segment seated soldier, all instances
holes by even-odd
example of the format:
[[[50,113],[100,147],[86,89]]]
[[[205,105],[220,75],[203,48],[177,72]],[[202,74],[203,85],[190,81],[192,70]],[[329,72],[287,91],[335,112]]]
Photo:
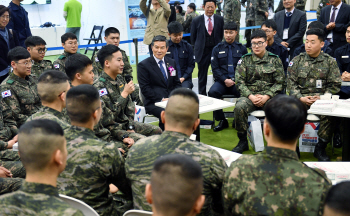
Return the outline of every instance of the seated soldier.
[[[237,101],[234,111],[235,121],[235,126],[239,140],[238,144],[232,151],[240,153],[249,149],[247,138],[248,120],[248,114],[258,109],[262,109],[268,101],[282,91],[285,83],[285,76],[283,66],[279,56],[266,51],[267,41],[266,33],[262,30],[257,30],[252,33],[251,40],[253,53],[249,53],[243,56],[238,63],[235,75],[236,84],[241,96]]]
[[[298,161],[298,157],[295,151],[299,136],[304,132],[307,114],[306,107],[296,98],[285,95],[278,95],[270,100],[265,107],[264,136],[267,143],[266,152],[255,155],[243,155],[230,165],[225,174],[225,178],[222,190],[223,191],[225,215],[321,215],[323,210],[323,204],[327,190],[331,187],[331,182],[322,170],[312,169],[303,163]]]
[[[45,54],[47,50],[46,45],[45,47],[46,43],[41,37],[37,36],[29,36],[25,41],[25,45],[27,49],[31,56],[32,61],[33,59],[33,64],[31,70],[31,75],[36,77],[37,78],[46,70],[54,69],[51,61],[49,60],[44,60]]]
[[[320,95],[327,93],[335,94],[339,92],[341,85],[341,78],[339,69],[336,60],[328,54],[321,52],[321,49],[324,45],[324,31],[316,28],[315,29],[311,29],[306,32],[306,41],[305,43],[306,53],[302,53],[294,58],[290,63],[288,69],[288,78],[287,91],[291,96],[295,96],[309,108],[316,100],[320,99]],[[320,161],[330,161],[330,159],[326,153],[325,149],[332,137],[335,127],[336,120],[335,117],[327,116],[320,116],[320,123],[318,133],[319,138],[314,151],[314,156]]]
[[[328,192],[327,196],[326,197],[324,209],[323,214],[323,216],[349,216],[350,214],[350,183],[349,181],[345,181],[337,184],[333,186],[332,187]]]
[[[199,214],[206,198],[202,195],[203,185],[203,179],[201,165],[188,156],[179,154],[174,154],[172,155],[167,155],[160,157],[155,161],[150,180],[150,183],[146,185],[145,195],[147,200],[152,206],[153,216],[164,216],[162,215],[171,216],[194,216]]]
[[[204,187],[202,193],[205,197],[205,204],[200,214],[201,216],[222,215],[223,211],[223,205],[221,197],[221,189],[225,172],[227,168],[225,161],[218,152],[206,145],[200,142],[190,140],[189,137],[199,125],[200,120],[198,119],[199,105],[199,100],[197,95],[192,91],[186,88],[180,88],[173,91],[170,96],[165,110],[161,114],[162,121],[165,125],[165,130],[162,134],[142,139],[135,143],[130,150],[126,160],[126,164],[125,168],[127,177],[130,181],[133,193],[133,198],[134,208],[150,211],[152,210],[151,205],[147,203],[144,193],[146,185],[150,180],[152,167],[154,162],[159,157],[168,154],[183,154],[189,156],[200,164],[203,171]]]
[[[115,122],[122,125],[122,129],[132,133],[138,133],[147,136],[163,133],[159,127],[134,121],[135,105],[132,101],[130,95],[135,89],[134,85],[132,80],[127,84],[121,75],[124,67],[123,58],[121,53],[119,47],[112,45],[106,45],[99,50],[98,58],[104,70],[99,79],[94,82],[94,85],[99,91],[101,99],[105,102],[106,107],[110,109],[113,113]]]
[[[31,59],[30,54],[25,48],[21,47],[15,47],[9,51],[8,55],[13,71],[1,84],[2,97],[5,102],[10,108],[18,127],[20,127],[26,120],[30,116],[36,112],[41,108],[41,102],[37,90],[37,84],[35,79],[31,75],[31,68],[33,63]]]
[[[84,215],[81,211],[73,208],[68,204],[59,198],[59,193],[56,187],[56,181],[59,174],[65,169],[67,156],[66,141],[63,131],[59,124],[53,121],[45,119],[41,119],[26,123],[19,129],[19,152],[27,173],[26,178],[19,191],[4,195],[0,197],[0,204],[1,214],[8,215]]]
[[[62,53],[62,55],[58,57],[58,59],[54,61],[53,65],[55,69],[61,71],[65,72],[65,63],[68,57],[77,53],[78,49],[78,43],[76,35],[72,33],[66,33],[62,35],[61,38],[62,45],[64,49],[64,53]]]
[[[65,136],[67,140],[68,159],[66,168],[60,175],[58,179],[58,186],[60,193],[82,200],[96,210],[99,215],[103,216],[118,215],[122,215],[120,207],[109,192],[109,184],[113,184],[125,195],[127,200],[131,200],[131,188],[125,176],[124,161],[115,144],[106,142],[96,137],[93,131],[94,126],[99,122],[102,112],[100,99],[98,90],[94,87],[88,84],[84,84],[71,88],[68,92],[66,98],[66,107],[72,126],[65,131]]]
[[[66,130],[70,125],[65,119],[64,115],[62,111],[66,106],[66,95],[70,87],[69,80],[67,76],[64,72],[58,72],[54,70],[50,70],[43,73],[39,78],[37,87],[38,91],[43,107],[34,114],[27,119],[27,122],[31,121],[35,119],[48,119],[52,120],[56,122],[61,126],[63,130]]]

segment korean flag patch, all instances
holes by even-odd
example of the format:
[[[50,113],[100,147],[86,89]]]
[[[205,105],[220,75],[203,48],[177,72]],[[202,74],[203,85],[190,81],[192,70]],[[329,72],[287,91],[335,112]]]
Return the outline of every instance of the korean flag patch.
[[[2,92],[2,98],[4,98],[8,97],[12,95],[10,90],[5,90],[7,91]]]
[[[322,7],[323,7],[323,3],[318,4]]]
[[[54,65],[55,69],[59,69],[60,67],[60,65],[58,64],[56,64]]]
[[[242,59],[240,59],[237,64],[240,65],[242,63]]]
[[[108,93],[106,89],[107,88],[102,88],[104,89],[99,90],[100,97],[101,97],[108,94]]]
[[[99,61],[98,57],[95,57],[95,62],[99,62]]]
[[[289,65],[289,67],[293,66],[293,62],[290,62]]]

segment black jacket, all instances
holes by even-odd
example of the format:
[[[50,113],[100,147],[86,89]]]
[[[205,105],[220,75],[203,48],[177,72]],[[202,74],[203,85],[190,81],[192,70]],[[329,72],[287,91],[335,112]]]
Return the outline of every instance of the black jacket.
[[[10,65],[10,61],[8,61],[7,56],[7,55],[9,51],[8,46],[4,38],[0,34],[0,71],[1,71],[5,69]],[[13,47],[19,46],[19,42],[16,35],[15,31],[12,31],[7,29],[9,34],[9,39],[10,49],[15,48]]]

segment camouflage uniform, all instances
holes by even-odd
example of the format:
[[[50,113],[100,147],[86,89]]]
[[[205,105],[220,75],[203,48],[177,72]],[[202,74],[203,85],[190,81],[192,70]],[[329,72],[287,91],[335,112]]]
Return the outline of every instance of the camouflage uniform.
[[[184,22],[184,18],[180,13],[176,13],[176,21],[182,24]]]
[[[28,122],[37,119],[47,119],[52,120],[56,122],[61,126],[63,130],[65,130],[70,127],[70,123],[69,125],[66,121],[64,121],[63,113],[60,112],[54,109],[49,107],[43,106],[40,110],[28,118],[26,122]]]
[[[51,61],[47,60],[43,60],[39,62],[34,62],[34,64],[32,66],[31,71],[31,75],[37,79],[38,79],[41,74],[45,71],[48,70],[53,69],[53,65]]]
[[[296,3],[294,4],[295,8],[305,12],[305,10],[306,0],[296,0]],[[283,5],[283,0],[280,0],[279,4],[276,10],[275,11],[276,14],[278,12],[285,9]]]
[[[238,63],[235,75],[236,84],[241,96],[237,101],[234,111],[236,128],[238,132],[245,132],[248,128],[248,114],[253,111],[257,109],[257,108],[248,98],[249,95],[254,95],[258,94],[263,95],[269,95],[271,98],[275,96],[283,90],[283,86],[285,82],[285,78],[284,69],[280,58],[276,55],[266,51],[264,55],[261,59],[254,54],[250,53],[244,55]]]
[[[133,73],[133,70],[128,58],[124,50],[120,49],[121,52],[123,57],[124,67],[123,72],[121,75],[125,78],[126,75],[131,76],[129,77],[133,78],[132,71]],[[93,57],[93,65],[92,63],[94,75],[94,80],[98,80],[99,76],[102,74],[103,70],[102,66],[101,65],[97,56],[98,52],[98,50]],[[135,90],[131,95],[132,98],[138,105],[143,106],[143,104],[140,99],[139,92],[139,86],[138,84],[134,84],[135,88]]]
[[[24,181],[22,186],[19,191],[1,196],[0,199],[0,204],[1,214],[8,215],[66,215],[83,216],[83,214],[80,210],[72,208],[71,206],[59,198],[59,194],[56,188],[51,185],[28,182]]]
[[[238,28],[238,33],[235,39],[236,42],[239,42],[239,32],[240,26],[241,12],[241,8],[240,1],[238,0],[225,0],[224,5],[223,11],[224,15],[224,23],[233,22],[234,22],[238,25],[237,30]]]
[[[72,54],[65,51],[64,52],[63,54],[58,57],[58,59],[53,62],[53,68],[59,71],[65,72],[65,62],[69,56],[73,55],[76,53]]]
[[[93,208],[102,216],[119,215],[123,214],[109,192],[109,184],[114,184],[131,201],[131,189],[125,177],[124,161],[117,148],[114,143],[108,143],[97,138],[92,130],[85,128],[74,126],[72,126],[64,132],[67,140],[67,149],[68,153],[67,160],[67,165],[64,171],[59,176],[57,180],[58,186],[60,193],[82,200]]]
[[[0,196],[4,194],[13,192],[19,190],[21,186],[24,180],[25,179],[17,178],[0,178]]]
[[[35,79],[30,75],[23,79],[17,76],[13,73],[10,74],[1,84],[2,97],[5,102],[11,109],[18,128],[25,122],[28,117],[38,111],[41,107],[41,101],[37,91],[37,84]]]
[[[111,110],[117,123],[122,125],[122,129],[127,130],[129,125],[134,125],[135,127],[134,131],[143,135],[148,136],[156,134],[160,134],[162,132],[159,127],[148,124],[141,123],[134,121],[135,106],[131,99],[130,95],[127,96],[127,98],[122,98],[121,94],[124,89],[125,81],[122,76],[118,75],[115,81],[110,76],[103,72],[98,80],[94,81],[94,86],[99,90],[101,98],[105,103],[106,107]]]
[[[308,96],[322,95],[325,93],[337,94],[340,90],[342,79],[341,81],[340,72],[336,60],[328,54],[321,52],[317,58],[313,59],[306,53],[302,53],[294,58],[290,63],[288,69],[288,76],[287,91],[289,91],[289,95],[297,97],[299,100],[301,97]],[[330,141],[334,130],[334,123],[335,117],[325,116],[320,116],[320,125],[318,133],[318,136],[326,141]],[[322,84],[321,88],[316,88],[316,84],[317,80],[321,80]]]
[[[263,22],[267,20],[267,17],[265,16],[265,12],[268,12],[268,3],[270,3],[266,0],[253,0],[254,4],[255,18],[255,26],[261,26]],[[256,29],[252,30],[255,31]]]
[[[190,140],[188,136],[182,133],[166,131],[163,134],[145,138],[138,141],[129,151],[129,155],[127,156],[125,168],[127,177],[131,182],[133,197],[134,208],[137,209],[152,211],[151,205],[147,203],[144,193],[146,185],[150,180],[152,170],[154,161],[160,156],[168,154],[182,154],[190,156],[196,161],[200,163],[202,168],[204,186],[203,193],[205,196],[205,203],[199,215],[208,216],[215,215],[223,212],[223,208],[221,196],[221,189],[225,171],[227,166],[224,160],[218,152],[206,145],[197,141]]]
[[[183,25],[184,34],[185,33],[190,33],[191,25],[193,19],[198,16],[194,10],[193,12],[192,12],[188,14],[187,14],[186,19],[183,23],[182,25]],[[191,44],[190,40],[189,43]]]
[[[255,26],[255,10],[253,4],[255,0],[241,0],[241,5],[244,7],[246,7],[246,27]],[[250,47],[251,45],[251,34],[252,30],[250,29],[246,29],[245,32],[245,36],[247,43],[247,47]]]
[[[225,215],[322,215],[324,202],[328,190],[332,184],[323,171],[310,168],[298,160],[296,152],[291,150],[271,147],[266,147],[266,153],[261,153],[257,155],[244,155],[232,163],[225,174],[225,179],[223,185],[223,192]]]
[[[8,141],[14,137],[18,132],[17,126],[15,121],[12,115],[12,112],[8,105],[6,104],[2,98],[0,98],[0,146],[0,150],[8,149],[7,148],[7,141]]]

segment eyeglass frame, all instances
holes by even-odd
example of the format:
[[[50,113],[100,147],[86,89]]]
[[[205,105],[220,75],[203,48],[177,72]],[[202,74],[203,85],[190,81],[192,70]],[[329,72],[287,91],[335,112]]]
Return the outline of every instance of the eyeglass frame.
[[[27,68],[29,66],[28,63],[32,64],[30,66],[34,65],[34,60],[31,60],[27,62],[21,62],[15,61],[15,63],[20,64],[24,64]]]
[[[260,41],[257,43],[251,43],[251,46],[252,48],[256,46],[258,47],[262,47],[263,45],[266,41],[262,41],[264,42]]]
[[[0,18],[5,19],[6,19],[10,20],[11,18],[11,16],[7,16],[3,15],[1,16],[0,17]]]

